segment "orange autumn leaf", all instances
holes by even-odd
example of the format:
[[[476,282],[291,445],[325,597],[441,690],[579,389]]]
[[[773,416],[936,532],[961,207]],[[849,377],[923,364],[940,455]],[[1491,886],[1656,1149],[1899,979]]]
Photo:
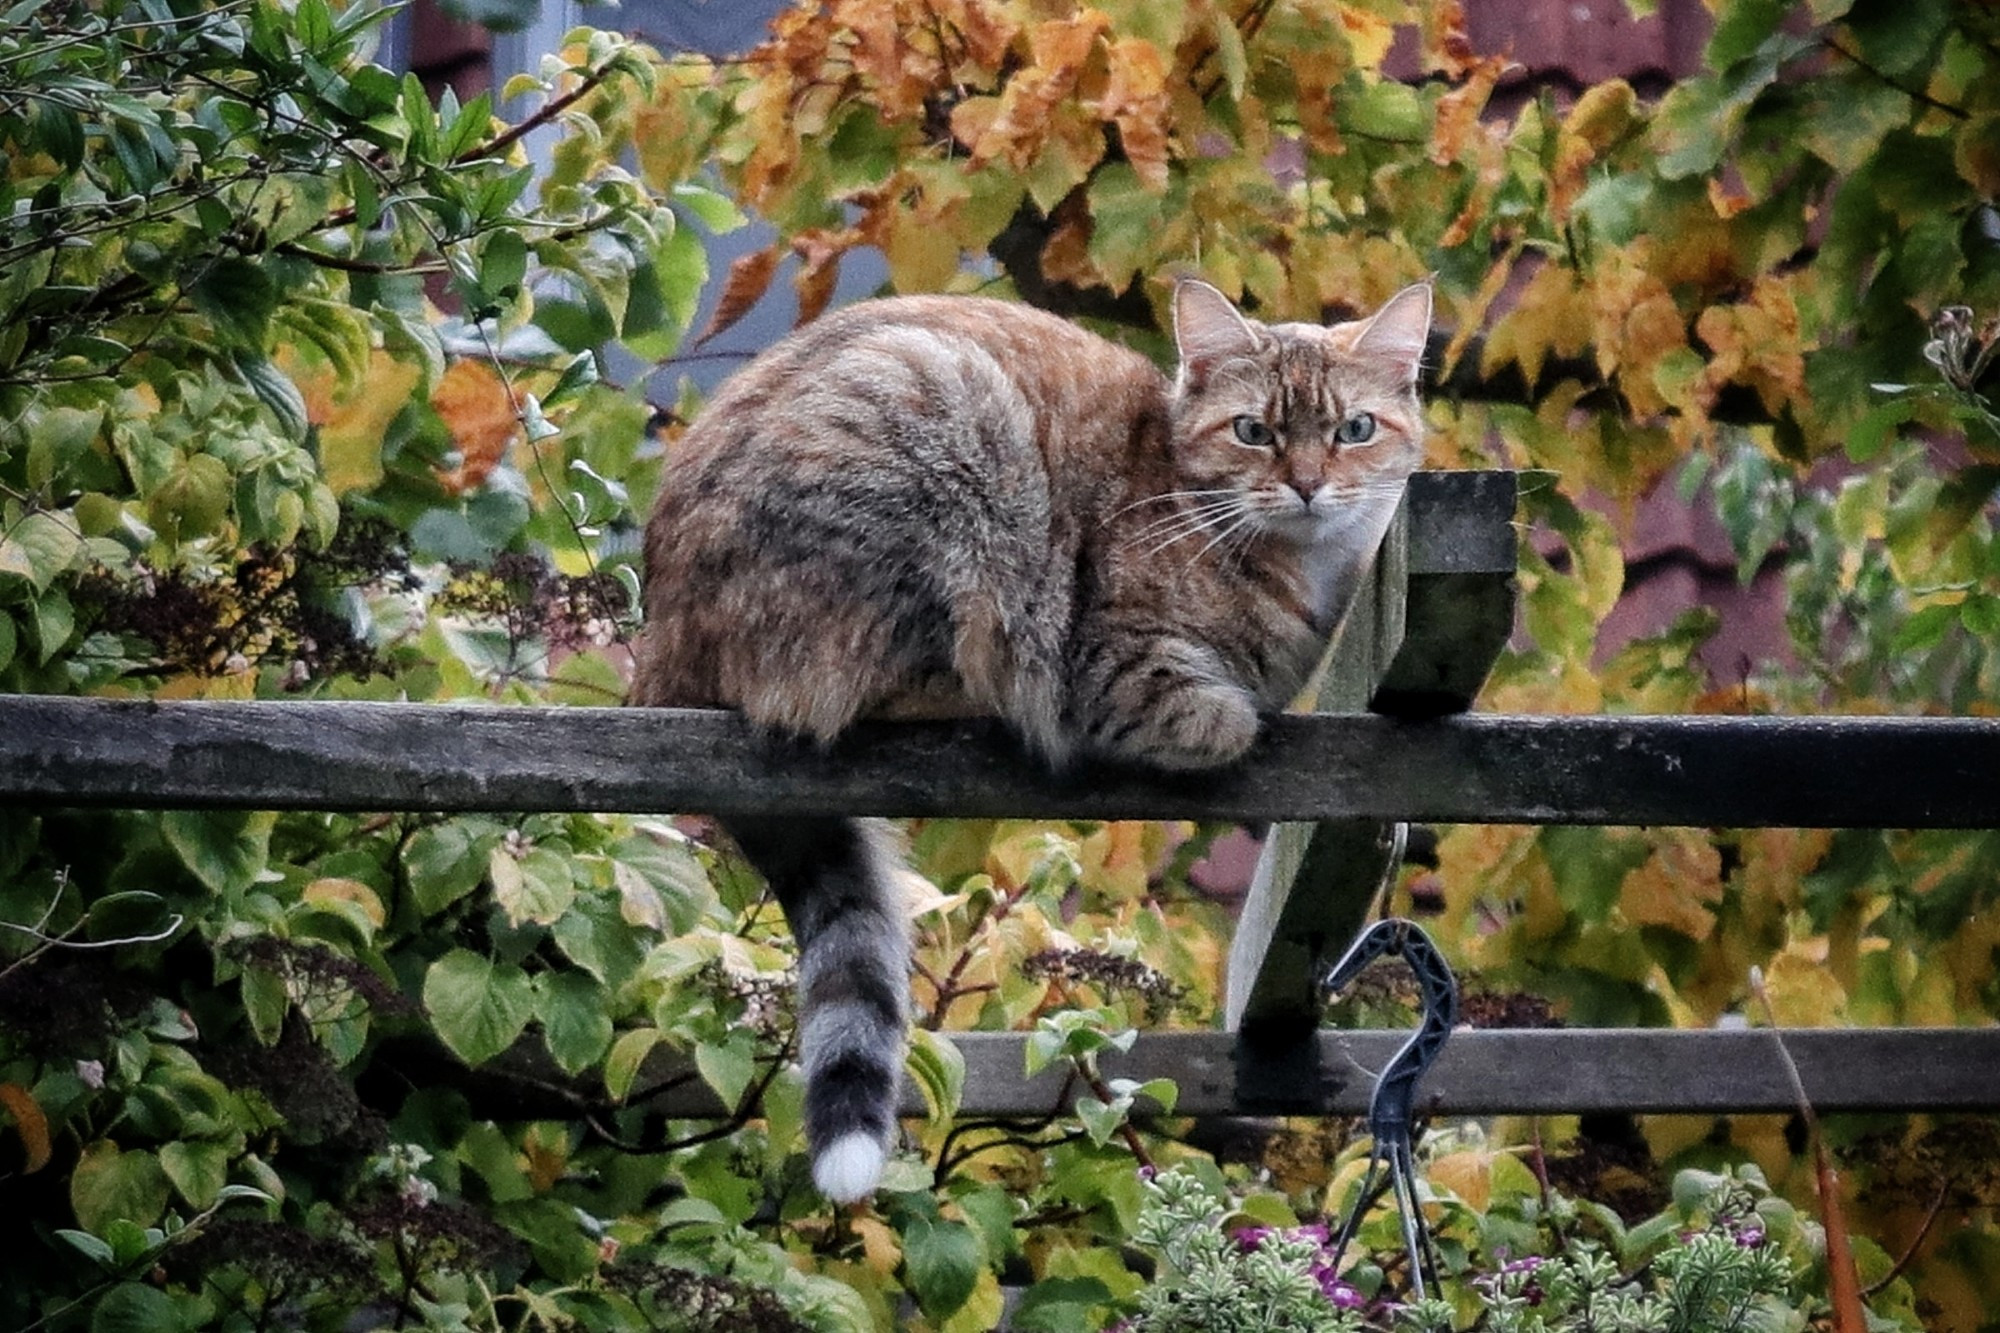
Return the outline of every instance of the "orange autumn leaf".
[[[455,467],[437,472],[440,483],[451,494],[463,494],[482,486],[520,432],[512,396],[494,369],[482,360],[462,360],[450,364],[432,395],[432,406],[446,426],[460,459]]]
[[[1071,18],[1046,21],[1036,26],[1030,38],[1031,64],[1009,80],[991,116],[969,117],[964,128],[977,128],[977,137],[970,143],[973,167],[1000,159],[1020,171],[1031,166],[1052,130],[1054,111],[1075,89],[1109,19],[1099,11],[1086,10]],[[955,133],[961,129],[957,116],[953,118]]]
[[[1442,167],[1465,158],[1472,141],[1487,132],[1481,117],[1494,88],[1510,62],[1505,57],[1491,56],[1477,61],[1465,82],[1439,99],[1429,153],[1431,160]]]
[[[1124,38],[1110,44],[1107,54],[1108,75],[1103,94],[1094,105],[1098,115],[1117,126],[1123,151],[1144,185],[1155,192],[1165,189],[1168,179],[1168,136],[1169,102],[1166,65],[1157,46],[1138,38]]]
[[[853,230],[834,232],[823,229],[814,229],[802,233],[793,240],[792,247],[802,264],[793,281],[798,307],[795,325],[802,326],[818,318],[830,303],[838,277],[840,259],[858,240]]]
[[[1006,7],[987,0],[933,0],[929,7],[936,17],[953,35],[965,58],[984,70],[997,70],[1006,60],[1014,40],[1021,30],[1021,23]]]
[[[704,327],[694,341],[697,346],[736,324],[763,296],[776,272],[780,258],[779,247],[774,245],[742,255],[731,262],[718,304]]]
[[[881,0],[849,0],[834,7],[834,18],[845,25],[852,38],[847,48],[855,70],[870,88],[872,102],[891,120],[921,117],[928,94],[942,76],[942,65],[934,44],[915,40],[931,31],[919,12],[886,16],[881,9],[912,10],[916,7],[903,4],[883,5]]]
[[[26,1088],[14,1083],[0,1084],[0,1105],[11,1115],[24,1144],[25,1172],[32,1174],[47,1164],[51,1155],[50,1131],[46,1117],[35,1098]]]

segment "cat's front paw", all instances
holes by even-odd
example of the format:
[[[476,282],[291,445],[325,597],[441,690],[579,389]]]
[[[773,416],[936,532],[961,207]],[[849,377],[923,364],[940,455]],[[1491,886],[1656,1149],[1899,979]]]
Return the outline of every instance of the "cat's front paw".
[[[1114,757],[1165,769],[1183,771],[1220,767],[1240,759],[1254,742],[1260,728],[1260,718],[1248,694],[1232,687],[1209,684],[1192,684],[1156,700],[1146,713],[1107,730],[1103,748]]]

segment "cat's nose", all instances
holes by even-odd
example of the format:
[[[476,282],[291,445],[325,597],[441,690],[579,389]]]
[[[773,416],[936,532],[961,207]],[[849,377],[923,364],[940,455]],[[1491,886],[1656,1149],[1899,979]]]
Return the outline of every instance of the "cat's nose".
[[[1288,483],[1289,488],[1298,496],[1305,505],[1309,507],[1318,488],[1316,482],[1303,479],[1294,479]]]

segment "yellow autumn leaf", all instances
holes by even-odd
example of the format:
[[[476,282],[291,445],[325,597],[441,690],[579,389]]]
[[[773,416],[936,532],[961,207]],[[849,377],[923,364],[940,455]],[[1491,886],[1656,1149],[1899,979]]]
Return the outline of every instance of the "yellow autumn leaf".
[[[1814,1027],[1837,1026],[1846,1020],[1847,995],[1828,968],[1794,945],[1773,959],[1764,969],[1765,987],[1776,1023],[1786,1027]]]
[[[364,386],[352,393],[337,393],[335,369],[325,363],[310,364],[281,351],[277,362],[298,388],[306,405],[308,421],[317,428],[322,477],[337,497],[376,486],[383,478],[382,445],[391,420],[408,404],[422,377],[421,366],[400,360],[379,348],[371,350]]]
[[[932,292],[944,290],[959,271],[961,250],[952,231],[916,210],[892,206],[889,213],[886,240],[882,247],[887,261],[891,281],[900,292]]]
[[[522,1145],[527,1177],[536,1194],[546,1194],[562,1180],[569,1166],[569,1145],[564,1128],[557,1125],[543,1124],[530,1127]]]
[[[862,1243],[864,1266],[880,1279],[893,1275],[901,1259],[900,1238],[893,1228],[879,1216],[857,1214],[846,1219],[847,1224]]]
[[[1397,26],[1390,18],[1348,2],[1330,6],[1343,29],[1353,63],[1366,67],[1379,67],[1395,39]]]
[[[1425,1174],[1433,1184],[1447,1189],[1475,1212],[1483,1213],[1488,1209],[1491,1197],[1493,1154],[1483,1150],[1464,1150],[1441,1156],[1432,1161]]]
[[[1706,940],[1715,932],[1716,912],[1723,898],[1720,853],[1709,838],[1696,830],[1674,829],[1655,835],[1659,840],[1651,856],[1625,877],[1620,890],[1620,910],[1627,921],[1636,926],[1664,926],[1694,940]]]
[[[1102,825],[1085,839],[1079,853],[1084,867],[1084,882],[1094,890],[1116,899],[1136,899],[1144,896],[1150,883],[1150,873],[1158,851],[1158,825],[1141,821],[1114,821]]]
[[[1487,338],[1481,353],[1481,377],[1493,377],[1509,360],[1518,365],[1531,386],[1539,380],[1548,356],[1579,357],[1589,345],[1592,316],[1588,298],[1572,270],[1550,262],[1537,271]]]

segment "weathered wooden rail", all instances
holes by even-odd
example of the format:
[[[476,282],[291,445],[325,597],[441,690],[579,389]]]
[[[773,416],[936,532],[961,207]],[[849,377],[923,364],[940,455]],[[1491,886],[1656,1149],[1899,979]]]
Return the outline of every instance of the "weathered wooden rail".
[[[733,714],[694,711],[276,702],[153,702],[0,696],[0,804],[146,808],[774,813],[1227,819],[1277,822],[1233,943],[1224,1032],[1146,1034],[1106,1072],[1176,1077],[1185,1113],[1356,1113],[1401,1034],[1318,1032],[1313,971],[1362,921],[1390,854],[1384,833],[1393,821],[1805,827],[2000,827],[2000,719],[1490,716],[1464,713],[1512,624],[1513,485],[1506,473],[1445,473],[1421,476],[1322,672],[1320,712],[1279,718],[1244,764],[1187,778],[1095,767],[1050,778],[992,723],[868,724],[827,751],[760,734]],[[1474,1031],[1456,1035],[1425,1086],[1438,1112],[1788,1111],[1794,1098],[1770,1032]],[[1819,1109],[2000,1110],[2000,1028],[1784,1032],[1808,1094]],[[982,1115],[1043,1115],[1063,1093],[1059,1078],[1024,1079],[1020,1035],[959,1034],[968,1065],[964,1111]],[[698,1080],[686,1078],[652,1095],[659,1110],[679,1116],[722,1111]],[[519,1079],[493,1083],[489,1114],[535,1115]]]

